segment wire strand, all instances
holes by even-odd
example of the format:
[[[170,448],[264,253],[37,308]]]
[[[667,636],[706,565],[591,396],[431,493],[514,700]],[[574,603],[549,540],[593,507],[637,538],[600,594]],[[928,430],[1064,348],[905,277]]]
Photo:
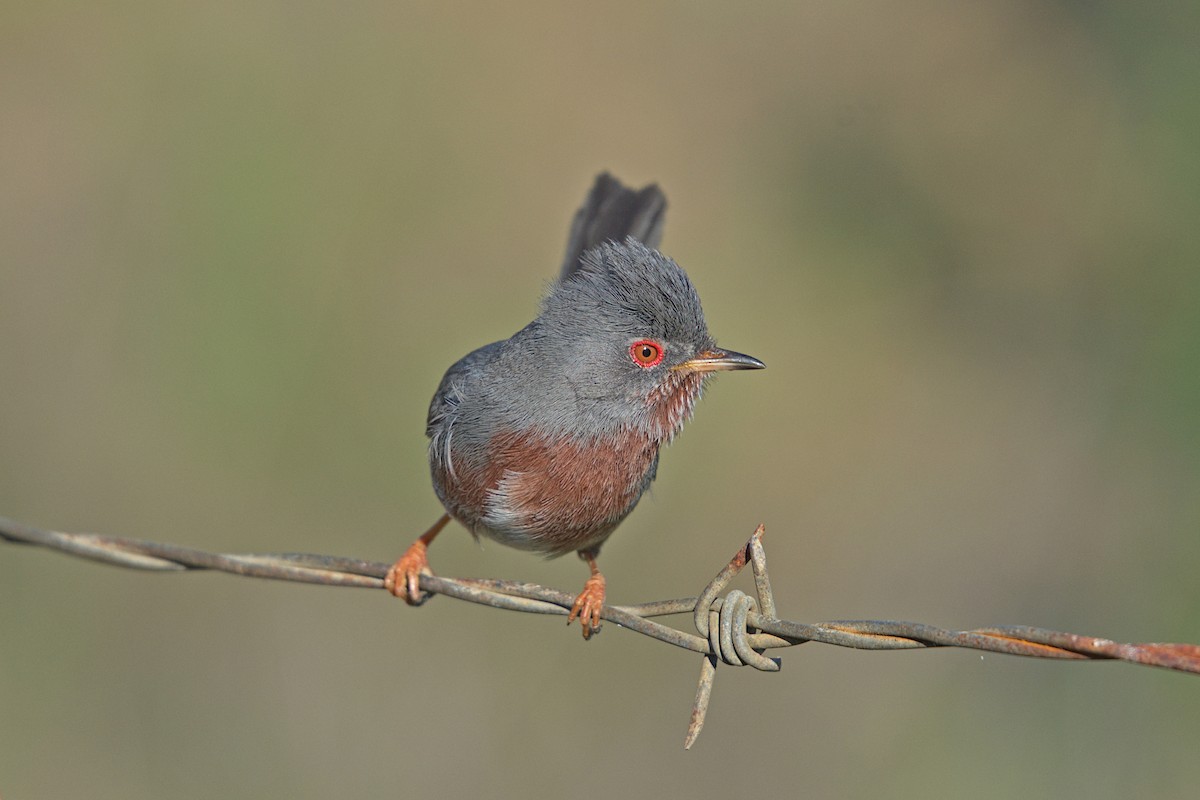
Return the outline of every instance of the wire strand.
[[[1126,643],[1026,626],[1008,626],[955,631],[915,622],[856,620],[803,623],[777,618],[762,540],[765,528],[761,525],[697,596],[628,606],[604,606],[602,619],[652,638],[702,655],[701,672],[684,747],[689,749],[702,729],[718,663],[773,672],[780,670],[781,658],[765,656],[764,651],[812,642],[866,650],[893,650],[942,647],[957,647],[1029,657],[1068,660],[1117,660],[1200,675],[1200,644]],[[50,531],[0,517],[0,541],[33,545],[126,568],[156,571],[214,570],[242,576],[326,585],[381,589],[389,564],[350,558],[300,553],[256,554],[212,553],[182,546],[106,535]],[[493,579],[458,579],[424,574],[419,577],[421,590],[495,608],[528,613],[567,615],[575,599],[574,595],[535,584]],[[756,597],[734,589],[722,598],[721,593],[747,564],[751,564]],[[696,634],[657,622],[653,617],[692,613]]]

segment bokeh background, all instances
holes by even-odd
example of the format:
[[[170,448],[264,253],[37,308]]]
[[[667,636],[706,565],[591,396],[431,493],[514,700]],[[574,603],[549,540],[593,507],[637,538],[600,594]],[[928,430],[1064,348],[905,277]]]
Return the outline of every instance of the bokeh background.
[[[1200,642],[1200,84],[1198,5],[1107,2],[647,4],[6,3],[0,26],[0,514],[54,529],[104,532],[237,552],[299,550],[389,560],[440,514],[425,468],[423,414],[443,370],[463,353],[525,325],[558,262],[571,215],[601,168],[637,185],[659,181],[671,202],[663,248],[691,272],[719,342],[762,358],[770,369],[717,380],[685,434],[665,453],[656,488],[611,541],[602,558],[614,603],[693,595],[762,520],[782,614],[793,619],[901,618],[954,627],[1025,623],[1127,640]],[[780,675],[721,670],[707,728],[692,753],[681,749],[699,659],[611,627],[588,644],[558,619],[506,614],[439,599],[415,611],[381,594],[201,575],[142,575],[18,546],[0,547],[0,795],[6,797],[652,796],[809,793],[813,796],[1193,797],[1200,775],[1200,683],[1193,677],[1126,665],[1045,663],[960,651],[861,653],[811,645],[786,653]],[[578,590],[584,567],[475,544],[458,528],[437,541],[432,564],[443,574],[509,577]]]

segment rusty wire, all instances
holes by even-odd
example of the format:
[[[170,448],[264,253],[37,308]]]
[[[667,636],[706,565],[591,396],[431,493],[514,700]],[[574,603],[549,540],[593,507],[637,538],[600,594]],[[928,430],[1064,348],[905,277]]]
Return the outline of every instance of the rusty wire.
[[[702,655],[700,679],[684,746],[690,748],[703,726],[718,662],[772,672],[780,670],[781,659],[765,656],[765,650],[815,642],[857,649],[880,650],[957,647],[1031,657],[1073,660],[1117,660],[1200,674],[1200,644],[1128,643],[1025,626],[1012,626],[953,631],[913,622],[861,620],[810,624],[778,619],[767,569],[762,524],[698,596],[627,606],[604,606],[602,618],[624,628]],[[216,570],[237,575],[317,584],[381,589],[389,564],[364,560],[302,553],[258,554],[218,554],[180,546],[112,536],[48,531],[0,517],[0,541],[37,545],[122,567],[159,571]],[[534,584],[492,579],[458,579],[422,574],[419,587],[426,593],[445,595],[490,607],[530,613],[567,615],[575,595]],[[755,582],[755,598],[735,589],[720,597],[727,585],[749,563]],[[651,617],[691,613],[697,634],[660,624]]]

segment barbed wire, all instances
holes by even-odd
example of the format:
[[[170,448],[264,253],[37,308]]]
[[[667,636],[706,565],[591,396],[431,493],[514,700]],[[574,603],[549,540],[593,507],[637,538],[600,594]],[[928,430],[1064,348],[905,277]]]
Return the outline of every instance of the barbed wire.
[[[859,620],[801,623],[778,618],[762,543],[764,528],[761,524],[698,596],[633,605],[604,607],[601,618],[624,628],[702,655],[701,672],[684,746],[690,749],[704,723],[718,664],[745,666],[768,672],[779,671],[782,659],[765,655],[764,651],[813,642],[858,649],[879,650],[956,647],[1030,657],[1069,660],[1116,660],[1200,674],[1200,644],[1126,643],[1026,626],[1006,626],[954,631],[914,622]],[[32,544],[118,566],[153,571],[215,570],[237,575],[325,585],[381,589],[389,564],[358,559],[301,553],[255,554],[211,553],[187,547],[121,537],[44,530],[0,516],[0,540],[11,543]],[[576,596],[540,585],[503,580],[451,578],[422,574],[419,587],[430,595],[439,594],[491,607],[529,613],[567,615]],[[751,567],[756,597],[735,589],[719,596],[748,563]],[[697,633],[672,628],[651,618],[689,613]]]

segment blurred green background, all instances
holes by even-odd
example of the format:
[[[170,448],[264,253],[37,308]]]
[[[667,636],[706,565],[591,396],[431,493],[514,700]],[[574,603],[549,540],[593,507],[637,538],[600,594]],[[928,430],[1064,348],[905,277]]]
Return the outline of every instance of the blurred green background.
[[[762,520],[782,615],[795,619],[901,618],[954,627],[1020,623],[1139,641],[1200,641],[1200,63],[1198,5],[1113,2],[644,4],[6,3],[0,22],[0,513],[44,527],[120,534],[233,552],[300,550],[391,560],[441,512],[428,484],[423,429],[427,400],[451,361],[526,324],[559,261],[570,216],[601,168],[637,185],[659,181],[671,201],[663,249],[690,270],[720,343],[762,357],[769,370],[719,379],[678,442],[665,453],[654,492],[611,540],[602,560],[614,603],[693,595]],[[14,546],[0,547],[0,794],[4,797],[652,796],[809,793],[813,796],[1195,797],[1200,680],[1128,665],[1043,663],[967,652],[861,653],[811,645],[786,653],[780,675],[721,670],[706,731],[691,754],[681,749],[699,659],[613,628],[586,644],[559,619],[517,616],[438,599],[416,612],[381,594],[201,575],[144,575]],[[573,557],[547,563],[450,530],[431,552],[435,571],[538,581],[576,592],[585,570]]]

